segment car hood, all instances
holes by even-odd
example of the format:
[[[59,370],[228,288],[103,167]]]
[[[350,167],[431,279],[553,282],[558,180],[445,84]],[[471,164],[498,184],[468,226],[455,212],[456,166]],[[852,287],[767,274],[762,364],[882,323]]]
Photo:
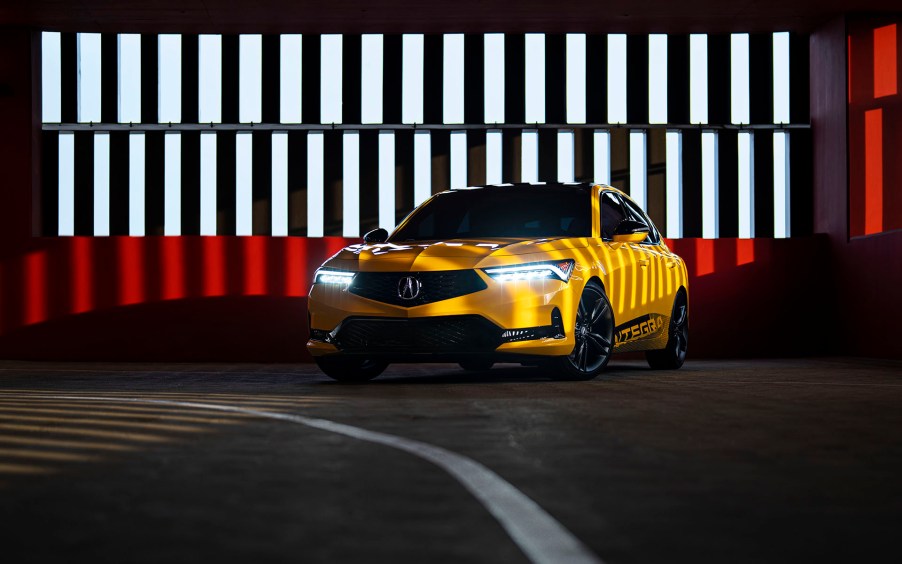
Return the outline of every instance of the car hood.
[[[590,238],[524,239],[494,239],[434,241],[418,241],[406,243],[361,244],[347,247],[326,262],[325,266],[350,270],[369,271],[425,271],[448,270],[489,266],[500,263],[510,263],[509,257],[557,251],[588,246]]]

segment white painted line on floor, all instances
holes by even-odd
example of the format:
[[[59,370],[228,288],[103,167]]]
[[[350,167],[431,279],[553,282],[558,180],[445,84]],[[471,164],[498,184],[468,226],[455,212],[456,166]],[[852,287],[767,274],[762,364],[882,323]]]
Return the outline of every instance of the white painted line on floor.
[[[217,404],[134,398],[115,398],[99,396],[76,396],[25,394],[8,394],[12,396],[32,399],[71,400],[153,404],[239,413],[294,423],[401,450],[428,461],[443,469],[459,482],[496,518],[512,539],[532,562],[541,564],[566,562],[572,564],[587,563],[600,564],[601,560],[573,535],[535,502],[511,484],[483,465],[467,457],[433,445],[384,433],[372,431],[324,419]]]

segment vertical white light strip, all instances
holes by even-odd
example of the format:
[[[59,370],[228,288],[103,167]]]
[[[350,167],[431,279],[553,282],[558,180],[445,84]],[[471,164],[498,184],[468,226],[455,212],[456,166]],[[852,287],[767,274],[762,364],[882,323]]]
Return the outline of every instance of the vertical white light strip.
[[[343,143],[342,205],[343,205],[342,233],[344,237],[360,237],[360,212],[359,208],[360,198],[359,149],[359,131],[352,131],[345,131],[342,137]]]
[[[138,123],[142,122],[141,113],[141,36],[137,34],[119,34],[117,38],[118,58],[118,122],[123,123]]]
[[[262,36],[257,34],[239,36],[239,123],[260,123],[262,119]]]
[[[575,163],[574,130],[559,130],[557,133],[557,178],[558,182],[573,182],[575,177]]]
[[[322,131],[310,131],[307,136],[307,237],[322,237],[324,230],[324,136]]]
[[[710,239],[719,238],[719,188],[718,143],[717,133],[713,131],[703,131],[701,140],[702,158],[702,237]]]
[[[94,196],[93,209],[94,217],[93,236],[109,236],[110,230],[110,133],[97,133],[93,134],[94,149],[93,190]]]
[[[222,77],[222,40],[220,35],[199,35],[199,46],[198,60],[199,64],[198,117],[200,123],[218,123],[222,121],[221,103]]]
[[[129,236],[145,236],[145,133],[129,133],[129,188]]]
[[[737,165],[738,173],[738,237],[743,238],[751,238],[755,236],[754,226],[755,222],[754,189],[754,134],[750,131],[738,131],[738,161]]]
[[[527,183],[538,182],[538,134],[537,130],[523,130],[521,136],[521,181]]]
[[[461,188],[467,186],[467,135],[466,131],[452,131],[450,137],[450,184],[449,188]]]
[[[181,35],[161,34],[158,38],[158,118],[159,123],[176,123],[181,121]]]
[[[429,131],[416,131],[414,134],[414,206],[418,205],[430,197],[432,192],[431,179],[431,139]]]
[[[773,34],[773,75],[774,101],[774,124],[790,124],[790,48],[788,32],[778,32]]]
[[[666,155],[666,232],[668,238],[682,238],[683,234],[682,176],[682,133],[677,130],[670,130],[665,133]]]
[[[540,33],[526,33],[525,38],[525,124],[545,123],[545,35]]]
[[[610,173],[611,167],[610,161],[611,157],[610,144],[610,132],[606,130],[595,130],[593,134],[593,166],[594,170],[593,179],[595,183],[600,184],[609,185],[611,181],[611,177]]]
[[[503,140],[501,130],[488,130],[486,133],[486,184],[498,184],[502,183],[503,149]]]
[[[645,130],[631,130],[629,133],[629,167],[630,171],[629,190],[630,197],[645,211],[647,204],[647,142]]]
[[[343,43],[341,34],[323,34],[321,38],[321,82],[320,86],[321,98],[320,103],[321,111],[320,122],[324,124],[342,124],[342,47]]]
[[[773,135],[774,155],[774,238],[785,238],[791,236],[790,223],[790,160],[789,133],[785,131],[774,131]]]
[[[78,101],[77,116],[78,122],[101,122],[101,35],[97,33],[78,33],[77,38],[77,95]]]
[[[704,124],[708,122],[708,81],[707,58],[707,34],[690,34],[690,123],[697,124]]]
[[[383,120],[383,34],[364,34],[361,38],[361,123],[368,124],[381,124]]]
[[[423,34],[404,34],[402,38],[402,123],[408,124],[417,123],[423,123],[424,38]]]
[[[42,64],[42,123],[61,123],[61,37],[59,32],[42,32],[41,58]]]
[[[177,236],[181,234],[181,133],[165,133],[164,138],[164,236]]]
[[[443,122],[447,124],[464,124],[464,34],[444,34],[443,39]]]
[[[627,119],[627,43],[625,34],[608,34],[607,73],[608,87],[608,123],[626,123]]]
[[[253,153],[252,134],[248,132],[237,132],[236,137],[236,151],[235,158],[236,170],[235,175],[236,205],[235,228],[237,236],[248,236],[253,234],[253,223],[252,219],[253,205]]]
[[[280,123],[302,123],[302,34],[283,34],[280,38]]]
[[[58,141],[59,145],[58,156],[58,236],[74,236],[74,132],[60,132]]]
[[[213,236],[217,234],[217,134],[210,132],[203,132],[200,137],[200,235],[207,236]]]
[[[668,74],[667,70],[668,60],[668,36],[664,34],[649,34],[649,70],[648,74],[649,94],[649,124],[665,124],[668,120],[668,98],[667,94],[668,82]]]
[[[484,38],[484,121],[488,124],[497,124],[504,123],[505,118],[504,103],[505,96],[504,77],[505,68],[504,61],[504,34],[498,33],[486,33]]]
[[[749,47],[749,33],[736,33],[731,35],[731,123],[736,124],[750,124],[750,70]]]
[[[566,34],[566,71],[567,123],[586,123],[586,34]]]
[[[273,132],[272,137],[271,160],[271,236],[288,236],[288,136],[286,132]]]
[[[395,212],[395,193],[396,189],[395,170],[395,136],[393,131],[380,131],[378,136],[379,158],[378,172],[379,178],[379,226],[391,232],[396,225]]]

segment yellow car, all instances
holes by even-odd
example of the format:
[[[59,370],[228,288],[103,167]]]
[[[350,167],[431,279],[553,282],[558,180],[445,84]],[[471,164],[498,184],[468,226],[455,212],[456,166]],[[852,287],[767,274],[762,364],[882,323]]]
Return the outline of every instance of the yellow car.
[[[323,373],[340,381],[366,381],[379,375],[390,362],[455,362],[469,370],[488,370],[496,361],[543,365],[558,379],[591,379],[602,371],[614,352],[644,351],[651,368],[679,368],[685,360],[688,337],[688,279],[684,261],[669,250],[650,219],[627,195],[610,186],[580,183],[498,185],[452,190],[436,194],[413,211],[391,234],[381,228],[366,234],[364,243],[347,247],[325,262],[316,272],[310,293],[308,316],[310,337],[307,347]]]

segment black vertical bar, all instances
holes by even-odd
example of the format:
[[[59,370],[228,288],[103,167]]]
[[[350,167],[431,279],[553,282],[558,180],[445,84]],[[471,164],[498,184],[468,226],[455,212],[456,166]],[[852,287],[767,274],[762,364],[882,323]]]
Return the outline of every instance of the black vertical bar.
[[[587,35],[586,42],[586,106],[587,123],[602,123],[607,121],[607,36],[602,34]]]
[[[123,131],[119,132],[110,132],[110,207],[109,214],[111,235],[128,235],[129,227],[129,132]]]
[[[317,34],[306,34],[303,36],[302,63],[302,120],[306,123],[320,123],[321,45],[321,36]]]
[[[545,113],[546,123],[566,123],[566,37],[562,34],[547,34],[545,38]]]
[[[61,33],[61,122],[66,123],[72,123],[77,122],[77,33]],[[56,219],[53,224],[56,225]]]
[[[439,34],[427,34],[424,38],[424,123],[431,124],[443,123],[443,36]]]
[[[756,33],[750,35],[750,110],[751,124],[773,124],[773,37],[771,33]]]
[[[701,179],[701,130],[685,130],[682,135],[683,199],[683,237],[702,237],[702,216],[701,212],[702,204]]]
[[[649,116],[648,111],[649,100],[648,93],[649,84],[648,80],[649,62],[648,34],[629,34],[627,40],[627,123],[640,124],[648,123]]]
[[[813,203],[812,150],[811,131],[800,129],[791,131],[788,135],[788,143],[790,158],[790,200],[791,236],[804,235],[809,235],[813,233]]]
[[[383,119],[386,124],[397,124],[401,122],[402,74],[402,36],[396,35],[385,35],[383,39]]]
[[[42,228],[41,235],[46,236],[54,236],[58,235],[59,193],[59,133],[55,131],[43,131],[41,135],[42,139],[41,154],[41,181],[42,185],[41,198],[41,222]]]
[[[738,216],[739,212],[738,195],[738,132],[733,130],[718,131],[718,191],[719,237],[738,237]]]
[[[360,179],[359,198],[360,220],[360,232],[363,234],[380,227],[378,213],[379,204],[378,157],[378,130],[362,130],[360,134]],[[389,229],[394,226],[380,226]]]
[[[342,119],[343,123],[356,124],[361,122],[361,55],[361,36],[357,34],[347,34],[343,35],[342,58]]]
[[[186,235],[200,235],[200,140],[201,132],[197,131],[181,133],[181,234]]]
[[[236,132],[219,132],[217,138],[217,235],[235,235],[236,231],[235,217],[236,213],[236,180],[235,176],[236,142]]]
[[[413,208],[414,197],[413,182],[414,151],[413,146],[414,132],[407,130],[400,130],[395,134],[396,146],[395,154],[396,164],[396,193],[395,197],[396,217],[396,224],[401,222]]]
[[[521,178],[520,164],[521,160],[520,144],[521,140],[521,131],[516,129],[502,129],[502,182],[510,183],[515,182],[519,182]]]
[[[667,98],[668,122],[675,124],[688,124],[690,103],[689,96],[689,35],[668,35],[667,72]]]
[[[146,123],[156,123],[158,119],[158,36],[154,34],[141,34],[141,122]]]
[[[235,35],[222,35],[222,75],[221,106],[223,123],[238,123],[239,117],[239,102],[238,98],[239,88],[239,37]],[[232,149],[234,150],[234,143]]]
[[[790,123],[806,123],[810,120],[809,79],[809,39],[807,35],[795,33],[790,33]]]
[[[431,183],[432,192],[435,193],[448,189],[450,185],[450,141],[451,131],[447,130],[437,130],[430,133],[431,167]]]
[[[164,132],[146,132],[145,138],[145,235],[163,235],[165,198],[164,187],[164,167],[165,163],[164,150]]]
[[[467,130],[467,184],[471,186],[477,186],[486,184],[486,130],[483,129]]]
[[[525,34],[506,34],[504,40],[505,44],[504,53],[504,86],[505,108],[504,117],[506,123],[524,123],[525,117]]]
[[[484,104],[485,100],[484,59],[484,34],[465,34],[464,41],[464,122],[468,124],[484,124],[485,117]]]
[[[726,124],[731,123],[731,38],[729,34],[710,34],[708,38],[708,58],[707,67],[708,89],[708,123],[715,124]]]
[[[199,108],[199,39],[197,34],[184,34],[182,38],[181,67],[181,117],[183,123],[197,123]],[[184,167],[184,158],[182,164]]]
[[[281,119],[280,114],[281,107],[280,94],[280,73],[281,65],[280,61],[281,41],[279,34],[262,35],[262,82],[261,89],[262,123],[279,123]]]
[[[102,33],[101,38],[101,122],[114,123],[118,121],[118,36],[114,33]]]
[[[80,131],[74,133],[74,173],[75,177],[74,190],[74,229],[75,235],[93,235],[93,172],[94,150],[94,132],[84,132]]]
[[[271,131],[257,131],[252,133],[252,234],[257,235],[270,235],[272,220],[272,153],[271,149],[272,137]]]
[[[307,132],[301,131],[288,131],[288,234],[294,236],[306,236],[307,230]]]
[[[538,178],[540,182],[553,182],[557,181],[557,130],[551,129],[539,129],[538,132]]]
[[[323,170],[324,186],[324,236],[341,236],[343,229],[343,185],[342,181],[343,155],[343,131],[333,131],[325,131],[323,135],[324,149],[324,166]]]
[[[755,212],[755,237],[772,237],[774,233],[773,215],[774,211],[773,186],[773,133],[768,130],[754,132],[754,154],[755,196],[754,200]]]

